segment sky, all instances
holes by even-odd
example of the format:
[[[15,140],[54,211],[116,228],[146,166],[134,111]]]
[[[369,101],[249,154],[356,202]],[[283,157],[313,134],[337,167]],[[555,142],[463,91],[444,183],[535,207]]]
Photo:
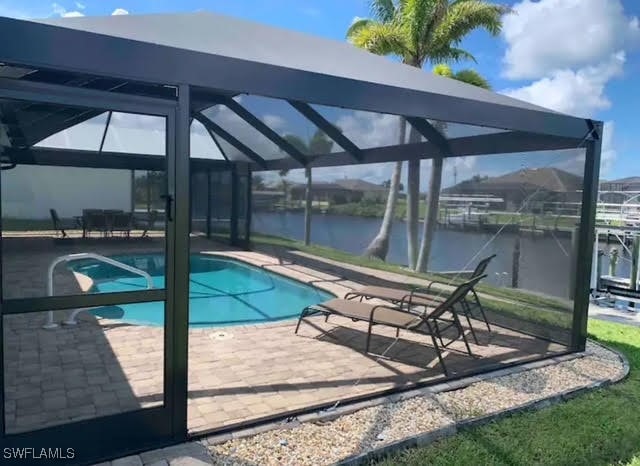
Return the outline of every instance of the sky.
[[[454,69],[473,68],[486,77],[495,91],[566,113],[605,121],[601,174],[601,179],[614,179],[640,173],[636,149],[640,142],[636,113],[640,105],[640,91],[635,79],[640,69],[640,0],[502,0],[512,8],[514,13],[505,16],[503,30],[499,37],[492,37],[484,31],[473,32],[465,40],[461,47],[472,53],[478,61],[453,64]],[[212,11],[338,40],[344,40],[346,30],[355,18],[369,16],[368,0],[59,0],[55,2],[44,0],[0,0],[0,15],[22,18],[38,18],[67,16]],[[491,175],[491,166],[480,170],[476,158],[460,160],[456,171],[451,164],[446,184],[450,184],[454,171],[458,181],[477,171]],[[358,176],[378,181],[388,177],[389,166],[359,168]],[[568,154],[559,164],[570,164],[576,157]]]

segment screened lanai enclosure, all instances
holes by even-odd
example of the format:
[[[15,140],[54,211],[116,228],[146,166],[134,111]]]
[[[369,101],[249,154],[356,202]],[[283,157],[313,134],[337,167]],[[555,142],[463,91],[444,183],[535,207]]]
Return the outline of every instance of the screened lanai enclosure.
[[[0,18],[1,300],[1,446],[74,447],[74,463],[87,464],[213,432],[226,432],[268,421],[283,420],[310,411],[584,349],[602,123],[558,113],[405,66],[340,43],[207,13],[172,15],[89,17],[28,21]],[[377,231],[396,161],[421,160],[422,198],[428,190],[432,160],[444,160],[438,222],[426,274],[406,274],[405,190],[399,192],[388,260],[396,269],[359,256]],[[301,247],[305,205],[311,214],[311,242],[328,248]],[[370,317],[380,305],[386,317]]]

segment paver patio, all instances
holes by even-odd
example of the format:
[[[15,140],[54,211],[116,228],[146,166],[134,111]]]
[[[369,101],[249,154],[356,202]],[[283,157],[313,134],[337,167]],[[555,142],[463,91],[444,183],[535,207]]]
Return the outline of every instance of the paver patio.
[[[303,324],[298,335],[293,334],[295,322],[289,321],[247,326],[189,329],[189,377],[188,424],[190,432],[201,432],[366,394],[443,377],[428,337],[402,332],[396,341],[394,330],[375,327],[371,352],[383,356],[363,355],[367,326],[334,316],[326,324],[323,318],[311,318]],[[4,316],[6,430],[11,433],[157,405],[163,403],[163,328],[127,324],[114,319],[98,319],[84,312],[78,326],[43,330],[44,313]],[[452,372],[463,373],[563,351],[561,345],[495,326],[489,334],[480,322],[474,322],[480,344],[472,344],[473,357],[467,356],[461,342],[454,343],[444,358]],[[212,253],[227,255],[315,285],[339,295],[361,285],[329,274],[298,265],[283,263],[276,258],[258,253],[219,250]],[[57,248],[18,250],[5,266],[10,267],[15,286],[20,286],[16,271],[21,263],[26,288],[37,296],[44,281],[32,282],[48,259],[64,253]],[[102,250],[98,242],[92,251],[114,254],[113,249],[139,252],[157,247],[152,243],[107,243]],[[193,239],[192,250],[212,250],[212,243]],[[73,286],[73,275],[67,277],[66,286]]]

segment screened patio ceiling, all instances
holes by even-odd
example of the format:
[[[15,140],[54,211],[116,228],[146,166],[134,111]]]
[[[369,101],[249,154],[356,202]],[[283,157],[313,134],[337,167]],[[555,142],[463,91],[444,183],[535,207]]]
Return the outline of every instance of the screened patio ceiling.
[[[67,18],[31,22],[0,18],[2,45],[0,78],[7,87],[16,81],[53,84],[175,100],[178,85],[188,83],[191,88],[191,158],[210,161],[249,163],[254,171],[357,164],[421,158],[445,157],[577,148],[587,139],[599,140],[599,123],[566,115],[419,70],[364,52],[347,44],[208,13],[189,14]],[[122,164],[122,154],[138,155],[155,156],[164,152],[162,120],[151,117],[49,105],[6,101],[1,104],[3,163],[51,162],[93,164]],[[400,116],[405,116],[410,129],[400,137]]]

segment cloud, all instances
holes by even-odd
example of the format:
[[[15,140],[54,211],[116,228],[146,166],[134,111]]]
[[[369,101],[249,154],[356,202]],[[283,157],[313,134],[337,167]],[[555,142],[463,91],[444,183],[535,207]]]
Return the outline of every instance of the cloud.
[[[76,1],[75,3],[76,7],[80,10],[84,10],[85,9],[85,5],[83,3],[79,2]]]
[[[614,144],[615,124],[613,121],[605,121],[603,131],[601,152],[600,175],[600,179],[606,178],[612,170],[617,158],[617,151]],[[585,154],[584,146],[579,149],[572,149],[550,152],[556,157],[560,157],[560,161],[549,165],[575,174],[582,177],[584,172]]]
[[[523,86],[504,90],[504,94],[565,113],[591,118],[611,107],[612,103],[606,95],[606,86],[613,79],[622,76],[627,54],[640,43],[640,22],[637,17],[625,15],[621,0],[523,0],[514,6],[515,13],[504,18],[503,37],[507,44],[507,49],[503,58],[504,76],[511,79],[528,79],[534,81]],[[605,177],[616,161],[615,128],[613,121],[606,121],[604,128],[601,158],[601,172]],[[584,155],[581,151],[563,162],[563,169],[579,172],[584,162]]]
[[[618,52],[609,56],[607,60],[595,65],[582,68],[575,71],[568,69],[551,71],[549,75],[521,88],[504,90],[502,93],[518,99],[526,101],[561,112],[586,117],[592,117],[597,111],[607,109],[612,105],[605,93],[605,86],[611,79],[622,75],[625,59],[625,52]]]
[[[78,11],[69,11],[64,7],[57,3],[53,3],[52,6],[53,13],[56,15],[67,18],[70,17],[81,17],[85,15],[82,12]]]
[[[165,126],[165,121],[164,117],[150,115],[126,113],[120,112],[112,112],[110,123],[110,128],[130,128],[150,130],[158,132],[164,132]]]
[[[129,13],[130,12],[125,9],[121,8],[116,8],[112,13],[112,15],[128,15]]]
[[[266,160],[283,158],[284,156],[280,148],[261,133],[247,123],[231,110],[227,107],[223,105],[217,105],[203,111],[203,113],[209,118]],[[246,157],[233,147],[220,138],[220,142],[230,159],[235,160],[246,160]],[[238,103],[242,100],[238,98]]]
[[[272,129],[280,134],[287,125],[285,119],[280,116],[276,115],[269,114],[265,114],[262,118],[263,122]]]
[[[384,163],[357,165],[342,166],[338,167],[323,167],[313,168],[313,182],[331,182],[340,179],[361,179],[376,184],[380,184],[390,179],[395,163],[394,161],[388,163]],[[290,182],[299,183],[303,183],[306,181],[305,174],[303,169],[294,169],[288,173],[287,178]],[[277,172],[261,172],[264,174],[268,184],[276,184],[281,180]]]
[[[505,77],[512,79],[537,79],[547,75],[549,71],[571,68],[580,68],[607,60],[615,51],[627,49],[640,43],[640,23],[637,17],[626,17],[620,0],[541,0],[536,2],[526,0],[514,5],[514,14],[504,17],[503,37],[507,43],[507,50],[504,57]]]
[[[361,111],[345,110],[339,115],[334,124],[353,142],[359,147],[364,149],[368,148],[389,146],[398,144],[399,139],[399,126],[400,120],[397,115],[383,114]]]

